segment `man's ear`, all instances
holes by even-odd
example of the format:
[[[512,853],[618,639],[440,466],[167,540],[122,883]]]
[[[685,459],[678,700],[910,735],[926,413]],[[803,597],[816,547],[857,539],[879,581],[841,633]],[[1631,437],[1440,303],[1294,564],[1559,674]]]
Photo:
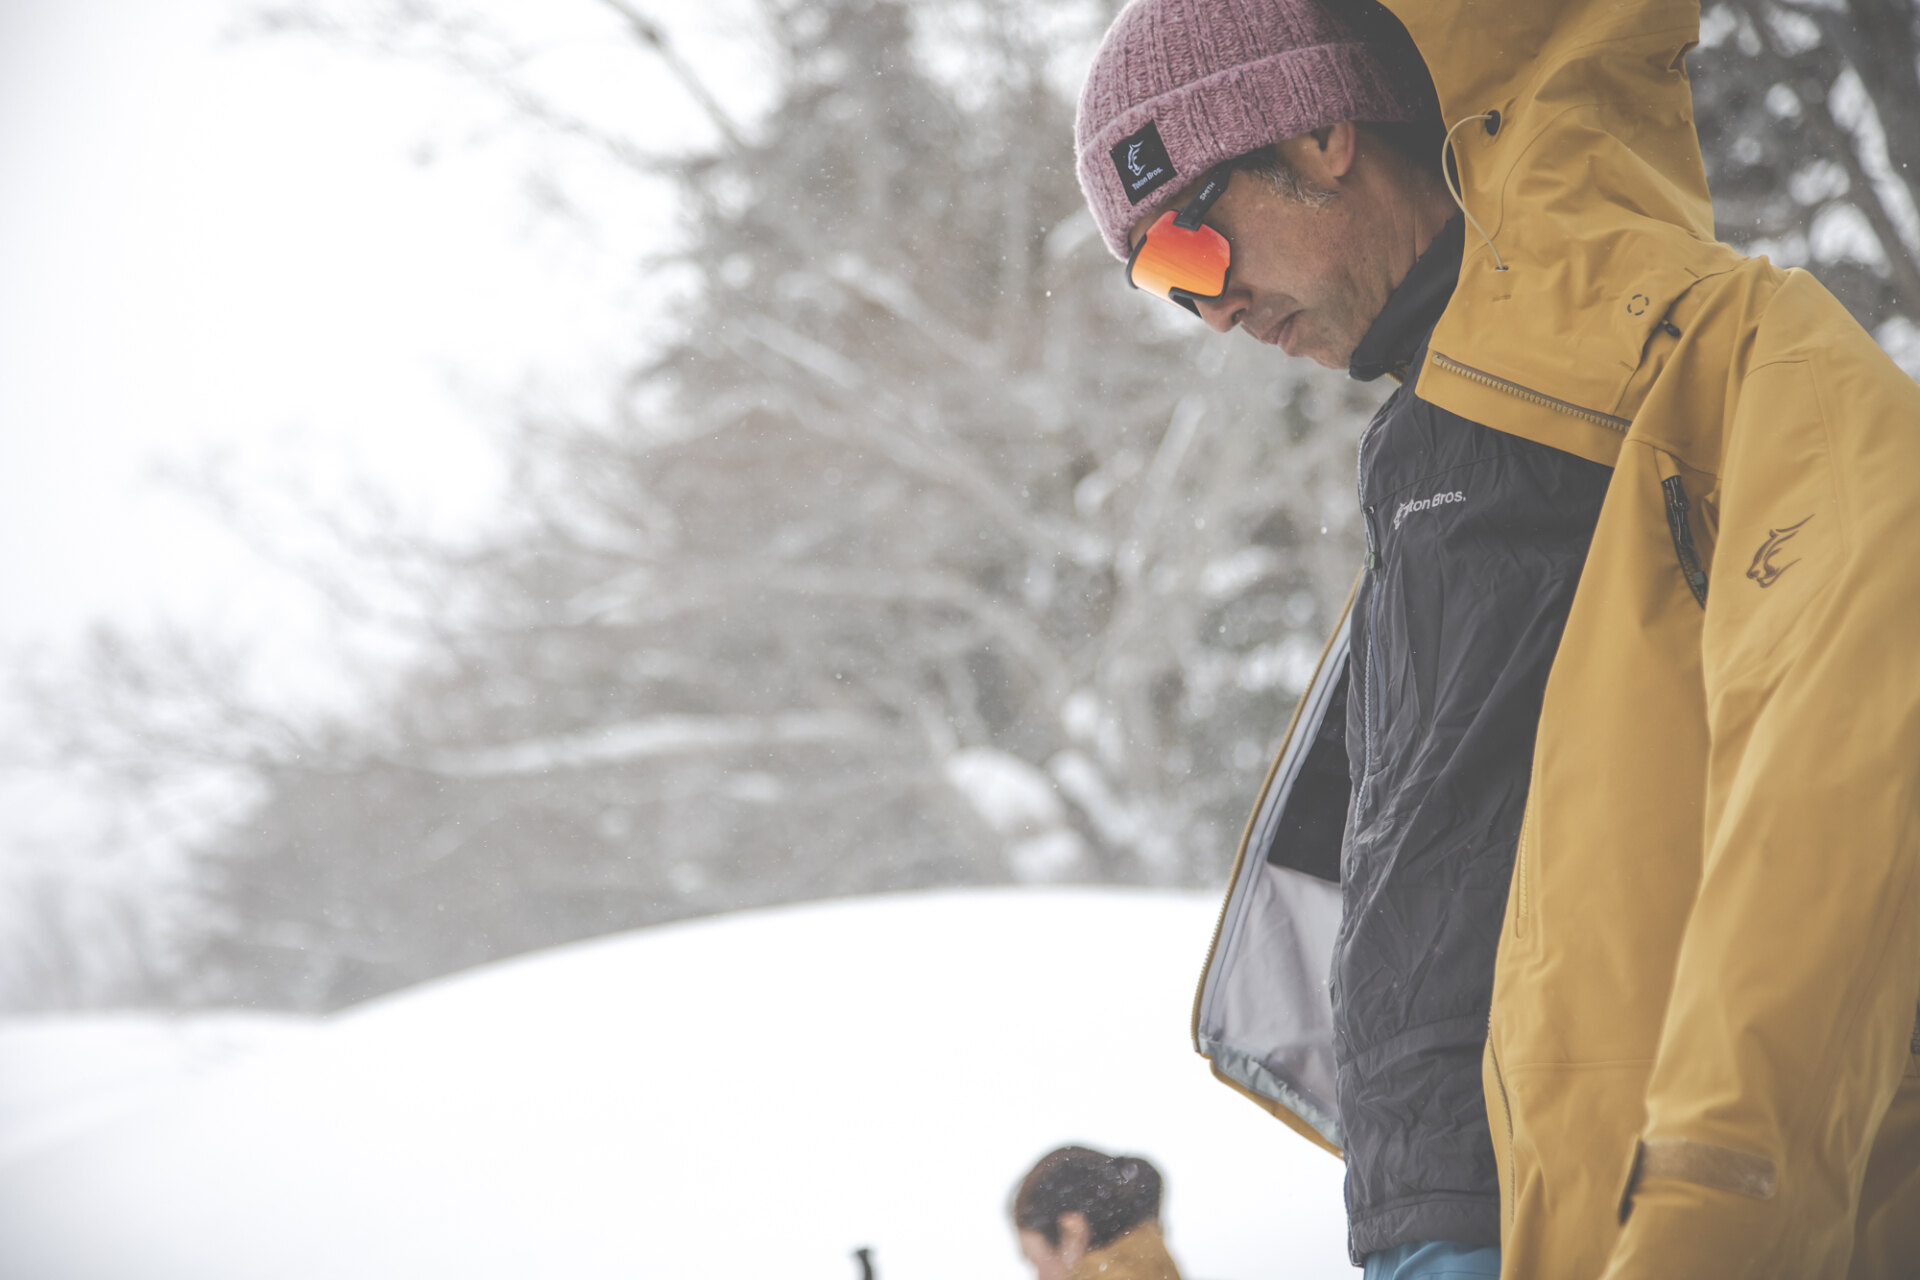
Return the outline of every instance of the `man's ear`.
[[[1088,1251],[1091,1239],[1090,1223],[1086,1215],[1077,1211],[1068,1211],[1060,1214],[1057,1219],[1060,1235],[1060,1253],[1066,1257],[1076,1261]]]
[[[1354,164],[1358,140],[1357,127],[1350,122],[1344,122],[1286,139],[1279,144],[1283,157],[1308,188],[1330,190],[1350,172]]]
[[[1358,146],[1357,126],[1351,122],[1343,122],[1312,131],[1311,136],[1317,145],[1318,157],[1325,169],[1327,178],[1336,179],[1344,177],[1352,168]]]

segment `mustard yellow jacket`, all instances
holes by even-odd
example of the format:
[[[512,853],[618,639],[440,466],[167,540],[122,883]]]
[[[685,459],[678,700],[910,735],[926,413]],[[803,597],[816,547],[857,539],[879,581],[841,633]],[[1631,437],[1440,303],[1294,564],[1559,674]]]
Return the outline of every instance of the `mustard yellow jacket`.
[[[1163,1235],[1156,1224],[1150,1222],[1141,1224],[1104,1247],[1086,1253],[1068,1274],[1066,1280],[1182,1280],[1165,1245]]]
[[[1920,393],[1812,276],[1743,257],[1715,240],[1683,57],[1697,37],[1698,7],[1687,0],[1387,0],[1426,56],[1449,125],[1470,227],[1458,290],[1435,332],[1418,394],[1467,418],[1613,466],[1614,475],[1543,702],[1530,793],[1500,945],[1484,1077],[1502,1183],[1504,1276],[1523,1278],[1920,1276],[1920,1077],[1914,1064],[1920,980]],[[1224,1075],[1317,1142],[1337,1147],[1337,1127],[1317,1113],[1312,1052],[1301,1046]]]

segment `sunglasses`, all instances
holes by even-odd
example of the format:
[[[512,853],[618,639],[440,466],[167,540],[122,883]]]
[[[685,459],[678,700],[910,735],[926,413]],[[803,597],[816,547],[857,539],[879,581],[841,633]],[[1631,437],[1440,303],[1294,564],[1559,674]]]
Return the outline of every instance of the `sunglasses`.
[[[1204,225],[1205,217],[1227,186],[1234,166],[1229,162],[1208,172],[1199,191],[1178,211],[1166,210],[1153,222],[1132,251],[1127,263],[1127,277],[1131,286],[1155,294],[1198,315],[1200,301],[1216,301],[1225,295],[1231,262],[1231,245],[1220,232]]]

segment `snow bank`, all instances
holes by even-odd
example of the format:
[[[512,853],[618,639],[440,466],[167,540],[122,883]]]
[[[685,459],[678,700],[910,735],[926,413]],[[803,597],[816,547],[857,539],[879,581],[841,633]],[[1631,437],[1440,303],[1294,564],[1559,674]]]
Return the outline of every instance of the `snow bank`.
[[[230,1013],[165,1017],[139,1012],[80,1017],[38,1016],[0,1020],[0,1167],[148,1108],[184,1084],[312,1030],[312,1019],[285,1015]]]
[[[1169,1242],[1192,1280],[1345,1276],[1339,1165],[1212,1080],[1185,1040],[1191,991],[1216,909],[1212,895],[1058,889],[902,895],[750,913],[612,937],[474,971],[347,1012],[81,1134],[0,1151],[0,1275],[47,1280],[306,1280],[408,1276],[851,1280],[853,1247],[872,1246],[881,1280],[1013,1280],[1024,1275],[1003,1216],[1010,1184],[1043,1150],[1070,1139],[1150,1155],[1167,1174]],[[0,1030],[0,1081],[21,1076],[20,1044]]]

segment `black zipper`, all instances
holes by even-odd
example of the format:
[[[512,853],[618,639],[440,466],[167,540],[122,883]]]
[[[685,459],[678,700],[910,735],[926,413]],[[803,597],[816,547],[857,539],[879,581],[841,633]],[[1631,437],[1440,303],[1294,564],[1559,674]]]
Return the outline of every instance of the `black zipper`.
[[[1662,481],[1667,519],[1673,544],[1687,584],[1698,604],[1704,609],[1707,596],[1708,578],[1701,564],[1688,521],[1689,504],[1681,477],[1675,474]]]
[[[1390,405],[1390,401],[1374,415],[1360,440],[1356,460],[1356,493],[1361,506],[1367,554],[1365,572],[1369,587],[1365,613],[1366,643],[1360,655],[1356,683],[1360,700],[1363,736],[1363,764],[1361,780],[1353,795],[1350,820],[1356,822],[1366,809],[1366,799],[1377,764],[1375,721],[1375,686],[1377,669],[1375,640],[1378,575],[1383,563],[1375,523],[1376,509],[1365,497],[1365,451],[1370,438],[1379,427]]]

